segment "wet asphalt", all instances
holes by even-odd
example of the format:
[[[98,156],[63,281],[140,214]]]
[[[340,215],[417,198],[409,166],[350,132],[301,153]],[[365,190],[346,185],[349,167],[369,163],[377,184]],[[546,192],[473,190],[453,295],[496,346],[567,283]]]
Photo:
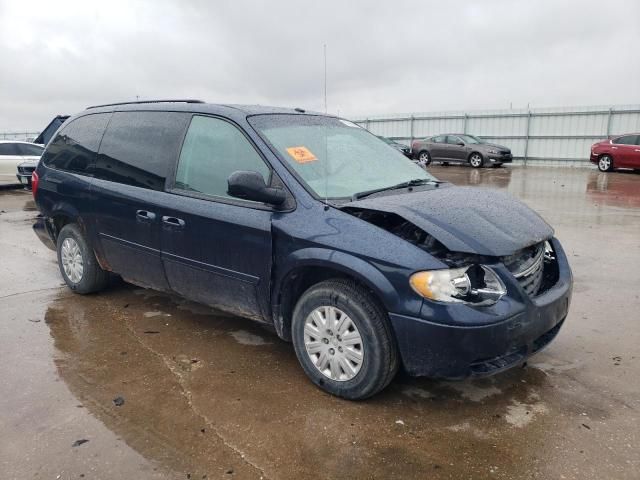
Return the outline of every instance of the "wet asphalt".
[[[384,392],[364,402],[343,401],[322,392],[305,379],[291,346],[257,324],[170,296],[120,283],[98,295],[78,296],[63,288],[54,253],[46,249],[30,230],[36,209],[29,193],[21,191],[0,192],[0,474],[2,479],[149,478],[250,478],[555,479],[639,479],[640,467],[640,173],[604,173],[584,168],[511,167],[496,169],[433,166],[429,170],[442,180],[505,190],[522,199],[552,224],[567,253],[575,276],[574,297],[566,323],[555,341],[523,367],[487,379],[447,382],[399,376]]]

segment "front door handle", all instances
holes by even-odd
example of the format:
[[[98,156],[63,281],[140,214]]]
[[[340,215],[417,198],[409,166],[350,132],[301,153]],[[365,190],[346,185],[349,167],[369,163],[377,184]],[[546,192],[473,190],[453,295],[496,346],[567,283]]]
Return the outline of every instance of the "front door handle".
[[[162,220],[165,225],[173,228],[177,228],[182,229],[185,225],[185,221],[179,218],[167,216],[162,216]]]
[[[139,220],[144,221],[154,221],[156,217],[155,213],[144,210],[137,210],[136,212],[136,216]]]

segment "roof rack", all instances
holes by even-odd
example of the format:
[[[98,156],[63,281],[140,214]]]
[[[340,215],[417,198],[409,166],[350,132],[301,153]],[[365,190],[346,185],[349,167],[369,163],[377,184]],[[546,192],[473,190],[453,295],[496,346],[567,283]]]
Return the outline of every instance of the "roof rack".
[[[197,104],[205,103],[204,101],[195,99],[160,99],[158,100],[149,100],[135,101],[114,103],[98,105],[90,106],[86,109],[90,109],[111,106],[115,106],[137,104],[160,103],[199,103]]]

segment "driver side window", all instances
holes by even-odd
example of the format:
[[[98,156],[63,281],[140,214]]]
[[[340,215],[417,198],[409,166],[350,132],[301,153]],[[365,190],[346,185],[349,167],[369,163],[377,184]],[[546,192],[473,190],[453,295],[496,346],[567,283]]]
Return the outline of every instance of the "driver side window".
[[[456,145],[460,144],[458,143],[463,143],[461,139],[457,136],[454,136],[451,135],[447,136],[447,144]]]
[[[175,188],[212,196],[232,198],[228,195],[228,178],[233,172],[241,170],[258,172],[263,176],[265,183],[269,183],[270,172],[269,168],[248,140],[237,127],[226,121],[217,118],[200,116],[194,116],[189,127],[180,155],[176,175]]]

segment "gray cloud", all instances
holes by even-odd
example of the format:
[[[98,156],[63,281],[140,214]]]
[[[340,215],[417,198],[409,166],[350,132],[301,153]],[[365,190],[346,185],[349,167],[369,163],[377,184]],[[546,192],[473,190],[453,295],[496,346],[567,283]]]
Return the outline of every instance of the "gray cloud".
[[[0,0],[0,131],[39,130],[56,113],[73,113],[91,104],[140,98],[191,97],[222,103],[255,103],[323,109],[323,43],[327,43],[329,110],[347,116],[401,112],[489,108],[535,106],[624,103],[636,103],[640,97],[640,62],[636,52],[640,41],[640,3],[635,0],[589,1],[525,1],[501,0],[477,2],[339,1],[252,1],[214,2],[122,1],[98,2],[75,1],[37,2]]]

